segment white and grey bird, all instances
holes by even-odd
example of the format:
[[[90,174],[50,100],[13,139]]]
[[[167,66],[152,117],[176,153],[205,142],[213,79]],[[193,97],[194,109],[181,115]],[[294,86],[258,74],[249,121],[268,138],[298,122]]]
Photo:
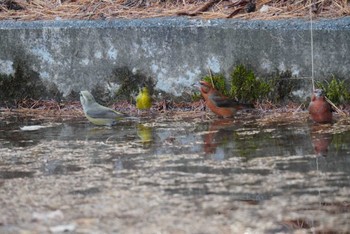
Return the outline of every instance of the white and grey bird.
[[[80,101],[82,105],[84,113],[87,119],[92,123],[96,125],[100,125],[111,126],[115,125],[118,121],[119,120],[123,119],[128,116],[127,115],[123,113],[118,112],[110,108],[101,105],[95,101],[95,99],[90,92],[85,90],[80,92]]]

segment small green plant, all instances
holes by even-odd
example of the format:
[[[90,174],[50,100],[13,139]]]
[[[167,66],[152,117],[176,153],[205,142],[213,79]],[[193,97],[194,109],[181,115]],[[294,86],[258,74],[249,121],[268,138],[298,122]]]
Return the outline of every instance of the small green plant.
[[[195,92],[191,94],[191,98],[193,102],[194,101],[195,103],[195,101],[199,101],[202,97],[201,93],[199,92]]]
[[[345,80],[340,80],[333,76],[330,82],[326,80],[322,82],[317,82],[316,85],[317,87],[322,89],[325,91],[326,97],[327,97],[336,105],[350,102],[350,98],[349,87],[345,82]]]
[[[271,89],[270,84],[264,81],[257,79],[253,71],[247,69],[242,65],[238,65],[231,74],[231,83],[230,96],[235,97],[239,100],[243,100],[247,102],[252,102],[258,100],[266,99]]]
[[[230,95],[226,87],[226,80],[224,75],[220,74],[209,74],[203,78],[203,80],[209,83],[214,85],[215,89],[216,89],[221,93],[226,96]]]

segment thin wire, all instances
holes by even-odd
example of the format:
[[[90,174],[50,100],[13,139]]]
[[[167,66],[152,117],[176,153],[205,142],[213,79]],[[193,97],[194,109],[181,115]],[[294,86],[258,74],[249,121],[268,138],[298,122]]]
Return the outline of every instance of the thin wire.
[[[310,5],[309,9],[310,7],[309,13],[310,11],[310,34],[311,40],[310,38],[311,42],[311,71],[312,85],[313,91],[315,90],[314,73],[314,59],[313,42],[313,27],[312,10],[312,4],[311,0],[310,1]]]

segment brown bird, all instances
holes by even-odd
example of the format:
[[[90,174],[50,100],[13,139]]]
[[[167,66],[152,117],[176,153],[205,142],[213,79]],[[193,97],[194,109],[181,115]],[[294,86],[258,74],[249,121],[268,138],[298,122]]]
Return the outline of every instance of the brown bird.
[[[200,81],[200,90],[202,95],[206,102],[207,107],[213,112],[218,115],[222,117],[227,118],[231,117],[239,110],[245,108],[253,108],[253,105],[240,103],[233,99],[231,99],[223,95],[218,91],[209,83],[205,81]]]
[[[321,89],[315,89],[312,96],[311,101],[308,108],[309,113],[312,120],[317,123],[331,123],[332,121],[332,112],[331,105],[326,101],[324,91]]]

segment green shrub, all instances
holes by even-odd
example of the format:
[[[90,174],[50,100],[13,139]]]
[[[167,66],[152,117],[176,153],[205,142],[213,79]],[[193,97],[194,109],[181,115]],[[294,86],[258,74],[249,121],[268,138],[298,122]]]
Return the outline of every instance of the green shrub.
[[[262,80],[257,79],[253,71],[247,69],[242,65],[238,65],[231,74],[231,87],[229,92],[230,96],[247,102],[251,102],[259,100],[266,99],[271,89],[270,84]]]
[[[321,82],[317,82],[316,85],[317,87],[322,89],[325,91],[326,97],[332,101],[335,105],[342,104],[350,102],[350,98],[349,87],[345,82],[347,80],[340,80],[333,76],[330,82],[326,80]]]

